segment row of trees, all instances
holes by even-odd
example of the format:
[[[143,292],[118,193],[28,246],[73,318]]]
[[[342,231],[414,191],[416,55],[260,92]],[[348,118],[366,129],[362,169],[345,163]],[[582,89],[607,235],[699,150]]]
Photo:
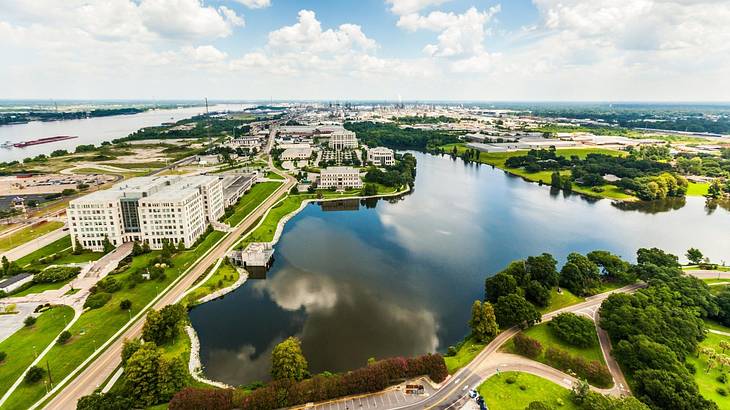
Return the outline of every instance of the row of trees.
[[[416,159],[411,153],[406,153],[398,157],[396,163],[392,166],[385,167],[385,171],[375,167],[370,167],[367,172],[364,178],[364,182],[377,183],[387,186],[397,188],[413,184],[415,180],[416,170]]]
[[[395,124],[388,124],[369,122],[348,122],[343,125],[348,130],[356,132],[360,141],[364,144],[371,147],[383,146],[395,149],[409,149],[421,151],[426,151],[435,149],[443,145],[459,142],[458,135],[447,131],[425,130],[410,128],[401,128]]]

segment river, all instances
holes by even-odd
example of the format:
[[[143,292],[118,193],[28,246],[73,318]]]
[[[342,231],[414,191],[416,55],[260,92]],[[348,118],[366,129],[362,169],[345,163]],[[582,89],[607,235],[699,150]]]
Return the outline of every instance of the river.
[[[226,297],[195,307],[189,314],[201,340],[201,359],[208,377],[235,385],[268,379],[271,349],[287,336],[299,336],[312,372],[341,371],[363,366],[370,357],[381,358],[444,350],[467,335],[471,302],[483,296],[483,280],[506,266],[510,261],[548,251],[562,262],[568,253],[607,249],[633,261],[636,248],[656,246],[682,256],[688,247],[698,247],[715,261],[730,257],[730,213],[722,208],[707,212],[702,198],[688,198],[683,207],[654,205],[623,211],[607,200],[587,200],[579,196],[564,196],[489,167],[426,154],[417,154],[418,164],[415,190],[399,200],[384,201],[347,211],[311,204],[286,224],[281,240],[276,246],[274,263],[266,279],[252,279]]]
[[[136,114],[111,116],[59,121],[37,121],[26,123],[0,126],[0,143],[11,142],[19,142],[46,137],[61,135],[77,136],[78,138],[22,148],[0,148],[0,162],[18,160],[43,154],[49,155],[53,150],[64,149],[72,152],[76,146],[84,144],[98,144],[105,141],[126,136],[142,128],[150,126],[156,126],[166,122],[173,122],[206,112],[203,106],[172,109],[155,109]],[[210,112],[242,109],[242,105],[221,104],[210,107]]]

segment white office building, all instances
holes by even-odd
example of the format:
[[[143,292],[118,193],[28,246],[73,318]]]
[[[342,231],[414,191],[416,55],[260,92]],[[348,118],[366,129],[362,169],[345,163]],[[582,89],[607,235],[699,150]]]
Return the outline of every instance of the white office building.
[[[329,134],[329,147],[336,150],[347,149],[352,149],[357,148],[358,144],[357,138],[355,133],[347,130],[343,128],[335,131]]]
[[[281,157],[282,160],[307,160],[311,157],[313,152],[312,148],[308,146],[303,146],[305,147],[287,148],[282,152]]]
[[[132,241],[146,241],[152,249],[162,249],[163,240],[167,240],[176,245],[182,242],[185,247],[191,247],[206,230],[211,221],[216,221],[224,214],[224,199],[221,179],[214,176],[197,175],[199,176],[159,176],[134,178],[115,185],[109,189],[95,192],[70,202],[67,212],[68,224],[73,244],[80,243],[82,247],[96,251],[103,251],[103,242],[106,237],[115,246]]]
[[[334,187],[338,190],[343,190],[349,188],[361,188],[363,184],[360,178],[358,169],[350,167],[328,167],[328,168],[321,170],[318,183],[318,188],[327,189]]]
[[[376,165],[381,166],[391,166],[395,164],[394,154],[394,150],[384,147],[376,147],[374,148],[368,149],[367,154],[368,161]]]

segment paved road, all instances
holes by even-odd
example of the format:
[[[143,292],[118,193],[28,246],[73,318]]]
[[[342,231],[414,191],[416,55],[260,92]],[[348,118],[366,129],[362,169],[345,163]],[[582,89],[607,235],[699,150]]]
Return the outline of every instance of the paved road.
[[[72,409],[76,407],[76,402],[80,397],[90,394],[110,376],[120,364],[120,358],[123,340],[135,338],[140,335],[144,322],[144,318],[140,318],[131,326],[91,363],[77,375],[73,382],[57,395],[44,407],[48,409]],[[203,275],[208,267],[212,265],[220,258],[224,256],[226,252],[240,237],[247,230],[255,225],[258,218],[263,216],[268,209],[277,201],[281,194],[285,193],[294,186],[295,179],[287,175],[286,183],[279,188],[256,209],[239,224],[232,233],[227,236],[210,252],[188,271],[176,285],[156,302],[153,308],[158,309],[175,302],[195,281],[199,276]]]
[[[685,270],[684,272],[688,275],[693,276],[700,279],[730,279],[730,271],[708,270]]]

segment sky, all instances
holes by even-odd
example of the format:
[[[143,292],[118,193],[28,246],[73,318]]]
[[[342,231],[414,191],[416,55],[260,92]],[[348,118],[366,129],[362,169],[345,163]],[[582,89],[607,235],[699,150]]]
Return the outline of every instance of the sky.
[[[588,101],[679,101],[730,102],[730,0],[62,0],[1,0],[0,5],[0,99],[178,99],[321,100]]]

